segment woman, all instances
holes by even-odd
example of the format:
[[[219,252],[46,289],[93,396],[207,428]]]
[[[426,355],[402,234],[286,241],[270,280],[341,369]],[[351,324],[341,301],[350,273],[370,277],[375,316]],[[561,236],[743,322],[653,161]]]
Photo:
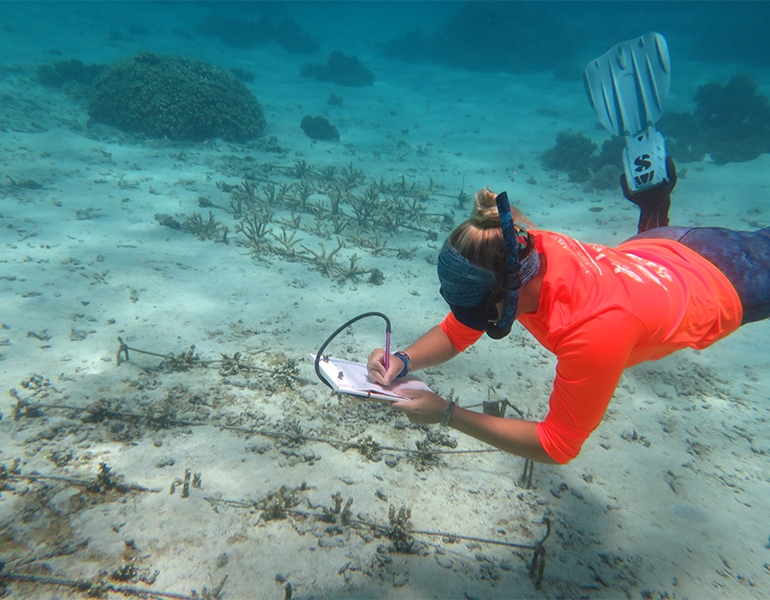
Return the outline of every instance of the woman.
[[[639,234],[614,249],[599,245],[584,244],[564,235],[534,229],[519,211],[512,209],[517,225],[511,223],[506,193],[497,196],[486,188],[477,193],[471,218],[452,231],[437,261],[442,294],[452,308],[448,317],[402,352],[395,353],[386,372],[384,351],[378,348],[369,356],[368,369],[372,380],[389,385],[408,372],[446,362],[477,341],[485,332],[496,340],[507,335],[514,318],[559,359],[548,414],[542,423],[491,416],[462,409],[432,393],[404,391],[412,399],[391,404],[419,424],[442,423],[498,448],[529,459],[550,464],[564,464],[577,456],[583,443],[599,425],[624,369],[647,360],[656,360],[686,346],[698,349],[706,348],[746,323],[770,317],[770,227],[756,232],[740,232],[719,228],[668,227],[669,196],[676,182],[675,165],[669,160],[667,181],[653,189],[632,194],[623,180],[624,195],[641,208]]]

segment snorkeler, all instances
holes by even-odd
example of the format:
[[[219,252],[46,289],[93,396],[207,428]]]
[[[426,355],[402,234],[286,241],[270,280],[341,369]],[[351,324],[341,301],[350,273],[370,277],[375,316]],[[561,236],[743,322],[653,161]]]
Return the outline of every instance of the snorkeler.
[[[625,368],[645,361],[658,359],[684,347],[704,349],[746,324],[770,317],[770,227],[753,233],[717,228],[664,227],[646,230],[614,249],[599,245],[585,244],[564,235],[511,223],[509,235],[500,224],[508,203],[506,193],[497,196],[485,188],[476,194],[471,218],[456,228],[446,241],[437,260],[441,294],[452,309],[446,319],[392,359],[386,373],[383,350],[377,349],[369,356],[368,371],[374,382],[389,384],[408,372],[446,362],[480,339],[485,332],[495,340],[508,335],[515,317],[558,361],[549,412],[542,423],[497,417],[462,409],[432,393],[403,391],[411,400],[391,404],[417,423],[442,423],[496,447],[539,462],[566,463],[577,456],[584,442],[600,423]],[[658,189],[662,197],[650,196],[641,208],[665,206],[671,183]],[[515,251],[508,253],[504,245],[512,238]]]
[[[413,423],[441,423],[500,449],[541,463],[564,464],[576,457],[588,436],[599,426],[625,367],[660,358],[686,347],[702,350],[729,335],[742,325],[770,317],[770,227],[753,233],[719,228],[667,227],[670,195],[677,181],[674,162],[665,156],[665,147],[649,116],[641,120],[647,131],[627,136],[626,167],[621,181],[624,196],[641,208],[638,234],[614,248],[581,242],[562,234],[538,230],[516,208],[511,209],[506,192],[496,195],[485,187],[476,194],[471,217],[451,232],[438,257],[440,292],[451,308],[450,315],[403,351],[393,354],[386,369],[385,350],[377,349],[368,357],[368,372],[373,381],[390,385],[408,372],[446,362],[480,339],[484,333],[497,340],[508,335],[516,319],[545,347],[557,356],[558,363],[548,413],[543,422],[504,418],[465,410],[433,393],[403,390],[410,400],[395,402],[392,407],[405,412]],[[638,179],[640,159],[633,145],[642,143],[645,161],[652,155],[653,169]],[[659,34],[649,34],[636,41],[661,54]],[[612,114],[628,113],[623,106]]]

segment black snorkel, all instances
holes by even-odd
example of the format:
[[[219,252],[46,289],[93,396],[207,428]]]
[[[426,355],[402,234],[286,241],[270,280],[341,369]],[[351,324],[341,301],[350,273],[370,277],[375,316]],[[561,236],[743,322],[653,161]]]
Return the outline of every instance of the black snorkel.
[[[519,246],[517,232],[514,224],[507,192],[502,192],[496,197],[496,201],[505,247],[507,270],[507,284],[505,288],[505,302],[500,320],[495,323],[490,323],[486,328],[487,335],[494,339],[501,339],[509,334],[516,316],[520,289],[522,285],[520,275],[521,262],[519,255]]]

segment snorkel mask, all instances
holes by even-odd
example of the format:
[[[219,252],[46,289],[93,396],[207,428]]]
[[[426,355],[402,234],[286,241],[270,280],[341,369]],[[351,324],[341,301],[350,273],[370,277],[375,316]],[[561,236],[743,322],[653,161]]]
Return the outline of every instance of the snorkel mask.
[[[503,191],[496,199],[505,247],[506,263],[506,285],[500,291],[495,274],[488,270],[473,264],[461,255],[446,240],[438,259],[438,272],[441,283],[440,293],[448,303],[455,317],[463,324],[478,331],[485,331],[492,339],[501,339],[509,334],[516,316],[520,288],[532,279],[539,270],[540,264],[537,251],[533,248],[524,260],[520,260],[519,249],[527,243],[527,231],[514,225],[507,193]],[[489,322],[498,318],[496,303],[505,299],[501,318],[495,322]]]

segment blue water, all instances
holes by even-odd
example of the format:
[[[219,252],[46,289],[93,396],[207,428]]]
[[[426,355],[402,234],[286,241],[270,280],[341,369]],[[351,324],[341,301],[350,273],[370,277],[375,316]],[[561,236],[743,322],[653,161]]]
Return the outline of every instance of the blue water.
[[[297,361],[300,375],[313,379],[304,357],[343,321],[367,310],[386,310],[394,323],[394,346],[403,347],[444,318],[447,309],[436,289],[435,256],[451,226],[465,220],[469,206],[457,198],[486,185],[508,192],[536,224],[591,242],[613,244],[635,234],[637,215],[615,184],[619,171],[611,172],[607,189],[544,166],[541,158],[562,131],[586,136],[599,147],[610,138],[589,107],[581,78],[584,65],[618,43],[656,30],[666,36],[674,63],[668,113],[660,125],[681,171],[670,224],[753,229],[770,226],[767,170],[770,166],[770,2],[0,2],[0,388],[17,389],[0,404],[0,464],[20,458],[22,473],[93,475],[102,459],[134,481],[163,492],[123,501],[76,503],[71,487],[0,490],[0,549],[0,561],[22,573],[29,558],[43,572],[66,578],[89,577],[135,556],[128,541],[136,540],[146,568],[163,571],[154,588],[184,594],[230,577],[223,598],[280,597],[286,577],[300,598],[426,597],[767,597],[770,593],[767,541],[770,368],[766,322],[741,331],[712,350],[682,353],[626,374],[604,423],[576,461],[561,469],[536,466],[534,491],[516,485],[522,461],[498,453],[446,458],[443,467],[422,472],[403,459],[394,467],[327,444],[287,449],[264,437],[200,428],[76,424],[70,413],[12,421],[18,398],[83,408],[102,398],[123,411],[156,414],[177,401],[178,418],[208,416],[243,425],[261,424],[350,439],[369,434],[386,446],[411,446],[425,434],[398,417],[330,399],[308,380],[294,388],[283,383],[223,384],[220,375],[160,374],[157,359],[131,352],[131,365],[115,367],[118,334],[131,346],[177,355],[193,344],[209,359],[242,350],[265,370]],[[141,54],[174,55],[233,72],[262,107],[265,131],[251,140],[225,139],[202,126],[188,141],[91,118],[92,80],[45,79],[72,58],[97,72]],[[213,512],[203,496],[246,501],[307,480],[315,507],[336,490],[355,498],[354,509],[386,522],[388,502],[414,505],[415,528],[531,542],[540,536],[544,514],[554,520],[544,592],[535,591],[520,558],[509,551],[434,541],[424,555],[379,560],[375,546],[388,540],[337,536],[258,520],[258,513]],[[361,171],[367,182],[351,187],[356,195],[378,182],[427,189],[422,212],[390,232],[379,216],[361,228],[349,203],[342,210],[350,224],[334,234],[330,212],[276,204],[269,236],[250,249],[227,207],[246,173],[258,184],[298,184],[292,170],[302,161],[315,170],[310,205],[330,203],[331,193],[321,187],[321,169]],[[427,372],[428,381],[468,405],[499,394],[533,420],[545,415],[554,365],[550,357],[519,331],[496,347],[486,340],[450,366]],[[333,50],[355,58],[375,79],[350,85],[300,75],[306,64],[325,66]],[[379,324],[358,325],[335,349],[344,358],[360,360],[383,339]],[[183,503],[168,485],[187,468],[203,471],[204,489]],[[172,225],[210,211],[221,225],[202,241]],[[305,115],[323,116],[337,129],[338,140],[312,140],[299,126]],[[47,549],[90,539],[89,554],[63,553],[43,566]],[[339,245],[338,266],[326,271],[312,260]],[[18,597],[57,597],[49,589],[18,586]],[[294,247],[287,237],[297,214],[302,218]],[[384,287],[367,280],[373,267],[384,273]],[[65,450],[74,453],[58,471],[53,466]],[[480,446],[455,433],[461,448]],[[227,99],[213,112],[228,114]]]

